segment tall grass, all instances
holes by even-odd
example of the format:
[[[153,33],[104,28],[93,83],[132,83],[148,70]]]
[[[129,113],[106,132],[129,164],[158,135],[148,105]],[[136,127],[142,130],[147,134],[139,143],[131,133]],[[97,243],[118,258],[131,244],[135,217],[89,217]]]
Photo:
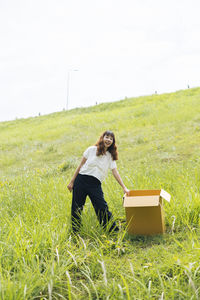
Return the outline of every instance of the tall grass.
[[[153,299],[199,299],[200,273],[200,244],[199,240],[200,192],[199,186],[200,172],[199,148],[200,114],[199,101],[200,89],[194,89],[171,94],[159,95],[129,99],[115,103],[102,104],[91,108],[58,113],[47,116],[0,123],[0,221],[0,299]],[[67,185],[86,147],[94,143],[101,132],[108,128],[115,130],[117,138],[120,158],[118,168],[121,176],[129,189],[146,189],[163,188],[173,195],[170,204],[165,203],[165,212],[166,234],[155,236],[128,236],[126,229],[125,216],[122,204],[122,190],[110,174],[103,185],[105,197],[120,229],[119,233],[109,233],[100,227],[89,199],[87,199],[82,218],[81,234],[74,236],[71,232],[70,222],[71,196],[67,189]]]

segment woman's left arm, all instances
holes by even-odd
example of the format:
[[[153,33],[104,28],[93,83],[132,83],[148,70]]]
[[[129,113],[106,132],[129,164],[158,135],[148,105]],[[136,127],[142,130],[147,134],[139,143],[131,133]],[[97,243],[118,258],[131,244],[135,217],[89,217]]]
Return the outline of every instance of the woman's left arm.
[[[117,169],[118,168],[116,168],[112,169],[112,171],[113,175],[117,181],[123,189],[124,193],[128,193],[129,191],[124,184]]]

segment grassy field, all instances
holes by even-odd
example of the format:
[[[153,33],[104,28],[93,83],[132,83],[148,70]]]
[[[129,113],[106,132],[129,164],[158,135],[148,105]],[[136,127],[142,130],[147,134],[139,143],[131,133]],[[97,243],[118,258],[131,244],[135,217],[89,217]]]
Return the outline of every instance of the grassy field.
[[[200,164],[200,88],[194,88],[173,93],[128,99],[113,103],[102,104],[92,107],[51,114],[51,115],[0,123],[0,295],[0,299],[148,299],[200,299],[200,293]],[[172,195],[171,203],[165,203],[165,212],[166,234],[152,237],[138,236],[129,236],[126,231],[124,220],[125,214],[122,204],[123,191],[110,173],[103,185],[104,193],[110,209],[120,227],[120,232],[116,234],[102,232],[88,198],[83,215],[83,225],[80,236],[75,237],[70,234],[70,222],[71,195],[67,189],[67,185],[86,148],[95,143],[100,134],[107,129],[113,130],[116,136],[119,153],[118,170],[128,189],[164,189]]]

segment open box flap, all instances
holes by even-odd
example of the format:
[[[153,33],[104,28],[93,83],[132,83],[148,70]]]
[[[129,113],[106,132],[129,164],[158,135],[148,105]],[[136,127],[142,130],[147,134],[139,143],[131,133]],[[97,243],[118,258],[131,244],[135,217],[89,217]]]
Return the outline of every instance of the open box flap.
[[[171,196],[171,195],[162,189],[161,188],[160,196],[166,200],[166,201],[170,202]]]
[[[152,196],[127,196],[129,197],[124,196],[123,206],[126,207],[145,207],[158,206],[160,202],[159,201],[159,195],[154,195]]]
[[[167,201],[170,202],[171,196],[170,194],[165,191],[166,190],[160,189],[162,190],[133,190],[129,191],[129,193],[124,195],[123,200],[124,207],[145,206],[154,206],[159,205],[159,197],[161,197]]]

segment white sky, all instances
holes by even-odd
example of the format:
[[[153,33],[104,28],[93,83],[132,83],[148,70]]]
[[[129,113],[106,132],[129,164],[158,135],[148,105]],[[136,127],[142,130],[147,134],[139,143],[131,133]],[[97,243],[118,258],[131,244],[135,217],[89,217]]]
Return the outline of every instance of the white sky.
[[[158,93],[169,92],[190,87],[200,86],[200,0],[16,0],[0,0],[0,121],[49,113],[62,110],[67,104],[67,84],[68,76],[70,72],[69,89],[69,108],[94,105],[96,103],[119,100],[128,97]],[[70,71],[78,68],[78,72]]]

